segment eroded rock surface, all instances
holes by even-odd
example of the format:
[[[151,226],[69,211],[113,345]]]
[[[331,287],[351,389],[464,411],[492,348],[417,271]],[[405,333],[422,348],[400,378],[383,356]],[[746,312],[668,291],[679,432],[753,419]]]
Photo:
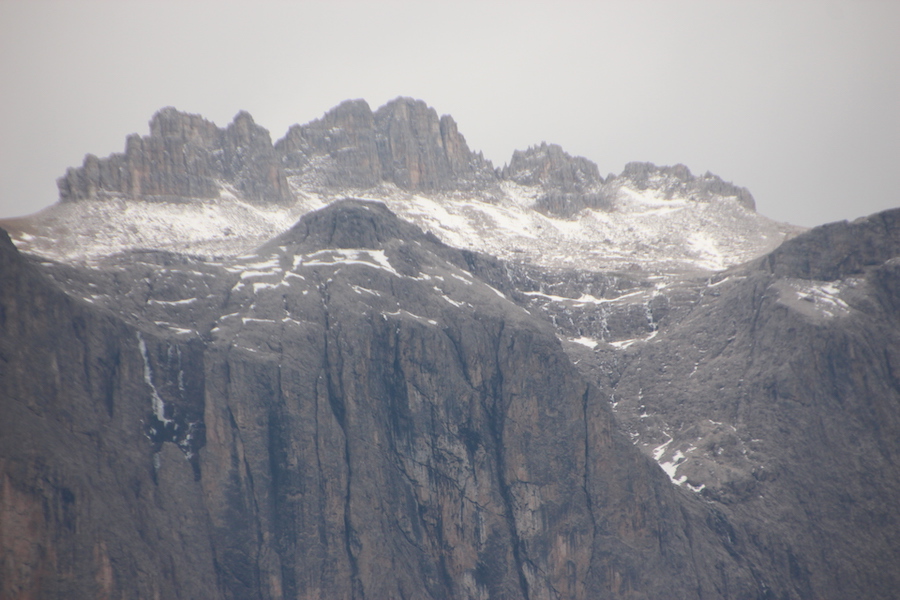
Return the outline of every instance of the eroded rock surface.
[[[129,253],[87,270],[36,264],[20,256],[8,242],[3,247],[2,426],[5,593],[38,597],[75,596],[273,598],[287,597],[384,598],[529,598],[658,597],[676,590],[680,597],[746,597],[756,593],[760,555],[735,553],[727,517],[669,483],[663,472],[617,431],[605,392],[584,381],[566,357],[551,328],[472,273],[491,272],[491,261],[447,247],[397,219],[379,204],[348,202],[315,213],[253,254],[219,264],[166,253]],[[24,520],[28,534],[8,528]]]
[[[268,131],[256,124],[248,113],[241,111],[230,125],[223,129],[197,115],[187,114],[170,107],[161,110],[150,120],[150,135],[142,137],[135,134],[128,137],[125,152],[100,159],[93,155],[86,155],[82,168],[70,168],[57,182],[62,202],[123,198],[133,200],[182,201],[199,198],[218,198],[223,191],[232,192],[253,203],[287,203],[293,199],[283,170],[274,150]]]
[[[454,120],[448,115],[438,117],[436,111],[421,101],[408,98],[397,98],[373,112],[364,100],[346,101],[330,111],[322,118],[305,125],[294,125],[275,146],[290,173],[302,181],[315,185],[364,189],[383,183],[392,183],[405,190],[421,191],[474,189],[497,181],[498,177],[489,161],[469,149]]]

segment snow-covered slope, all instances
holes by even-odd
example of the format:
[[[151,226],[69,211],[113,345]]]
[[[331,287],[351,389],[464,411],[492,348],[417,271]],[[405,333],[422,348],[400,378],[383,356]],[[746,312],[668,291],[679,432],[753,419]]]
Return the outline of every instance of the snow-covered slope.
[[[797,229],[770,220],[740,205],[734,198],[726,197],[707,202],[697,202],[681,197],[662,199],[652,190],[623,189],[612,210],[584,209],[569,220],[534,210],[534,204],[541,191],[540,186],[524,186],[506,181],[500,184],[501,193],[488,198],[460,195],[429,195],[403,193],[397,190],[365,194],[367,198],[381,200],[402,217],[435,234],[450,245],[487,252],[507,260],[529,262],[539,266],[602,270],[637,269],[662,272],[715,271],[755,258],[775,248]]]
[[[677,273],[720,270],[768,252],[800,229],[772,221],[756,213],[751,193],[710,173],[695,177],[686,166],[658,167],[650,163],[630,162],[621,174],[601,178],[598,167],[588,159],[570,155],[557,145],[544,143],[513,154],[511,162],[499,170],[469,148],[449,114],[441,117],[422,101],[399,97],[373,112],[364,101],[347,101],[310,124],[292,127],[284,138],[273,144],[268,132],[243,111],[224,129],[198,116],[165,108],[152,117],[149,136],[129,135],[124,152],[101,159],[91,155],[59,179],[60,203],[30,217],[2,223],[22,250],[61,261],[88,261],[129,249],[160,249],[206,256],[237,256],[286,230],[303,214],[347,197],[381,201],[403,218],[431,232],[450,245],[485,252],[507,260],[544,267]]]
[[[542,188],[505,181],[488,191],[462,192],[407,192],[389,183],[365,190],[310,190],[299,181],[291,181],[297,202],[290,206],[269,206],[242,201],[224,184],[219,199],[196,199],[183,202],[147,202],[110,199],[57,204],[33,216],[6,223],[18,248],[55,260],[83,262],[129,249],[149,248],[209,256],[237,256],[289,228],[302,214],[348,196],[384,202],[393,212],[431,232],[450,245],[489,253],[504,259],[544,266],[600,270],[636,269],[667,272],[714,271],[752,259],[773,249],[798,229],[768,219],[741,205],[735,197],[718,197],[703,203],[679,196],[664,198],[657,189],[619,188],[612,209],[584,209],[569,220],[533,209]]]

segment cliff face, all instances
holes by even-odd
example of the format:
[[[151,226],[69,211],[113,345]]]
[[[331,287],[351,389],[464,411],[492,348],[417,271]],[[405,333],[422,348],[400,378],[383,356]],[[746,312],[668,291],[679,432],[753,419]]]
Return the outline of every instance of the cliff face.
[[[176,348],[154,336],[137,332],[112,315],[66,295],[17,253],[4,234],[0,239],[0,399],[0,471],[0,598],[122,597],[205,597],[207,589],[217,589],[212,549],[206,531],[202,491],[190,463],[174,444],[159,444],[148,438],[154,413],[146,380],[148,364],[165,365],[167,348]],[[189,344],[178,346],[185,373],[184,413],[203,406],[201,354]],[[160,383],[160,372],[149,372]],[[158,387],[164,394],[172,385]]]
[[[339,598],[591,598],[601,596],[651,598],[677,590],[679,597],[745,597],[758,587],[747,559],[730,559],[725,518],[672,488],[661,471],[616,431],[605,394],[583,381],[568,361],[548,324],[534,318],[469,272],[497,272],[490,260],[448,248],[392,216],[378,204],[346,203],[312,214],[253,256],[221,266],[172,255],[139,253],[118,259],[115,269],[50,271],[70,289],[92,290],[91,302],[72,299],[6,242],[3,246],[2,325],[2,548],[4,597]]]
[[[154,200],[215,199],[224,191],[255,203],[291,203],[294,198],[286,179],[286,172],[317,186],[367,188],[387,181],[407,190],[465,190],[490,184],[498,180],[492,166],[479,154],[471,152],[450,115],[440,116],[423,102],[401,97],[373,112],[363,100],[344,102],[317,121],[292,127],[283,139],[273,145],[267,131],[255,124],[250,114],[241,111],[224,130],[201,117],[166,107],[151,119],[149,137],[129,136],[125,152],[102,159],[87,154],[82,167],[69,169],[58,181],[61,202],[116,198]]]
[[[382,180],[382,165],[377,148],[374,115],[366,102],[361,100],[343,102],[318,120],[302,126],[295,125],[289,129],[285,137],[276,142],[276,149],[289,173],[301,175],[315,168],[315,176],[326,186],[346,185],[365,189],[374,186]]]
[[[87,154],[82,168],[71,168],[57,181],[62,202],[115,198],[177,201],[190,198],[217,198],[226,184],[244,199],[257,203],[286,203],[293,200],[283,171],[275,154],[268,132],[254,123],[252,117],[246,112],[239,113],[228,127],[223,129],[197,115],[186,114],[171,108],[166,108],[155,114],[150,123],[150,135],[142,138],[136,135],[128,136],[125,152],[102,159]]]
[[[399,97],[373,112],[364,100],[347,101],[330,111],[321,119],[302,126],[294,125],[275,146],[290,173],[315,185],[367,188],[387,181],[405,190],[471,190],[495,182],[497,177],[489,161],[470,151],[454,120],[448,114],[439,118],[436,112],[422,101]]]
[[[536,199],[535,208],[543,213],[571,218],[586,208],[607,209],[612,206],[601,192],[602,179],[596,164],[583,157],[573,157],[564,151],[559,145],[542,143],[525,151],[515,151],[509,164],[502,172],[503,177],[522,185],[541,186],[545,191]]]

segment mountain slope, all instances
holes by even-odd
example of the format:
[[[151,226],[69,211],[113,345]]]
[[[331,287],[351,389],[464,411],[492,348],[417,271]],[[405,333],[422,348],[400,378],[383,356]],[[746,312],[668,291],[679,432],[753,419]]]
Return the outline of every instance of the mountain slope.
[[[6,564],[7,593],[51,597],[57,594],[235,598],[326,597],[534,598],[651,597],[674,592],[685,598],[746,597],[761,585],[744,560],[732,558],[722,536],[723,516],[669,485],[666,476],[617,431],[605,397],[582,380],[564,355],[552,329],[472,274],[466,266],[489,260],[448,248],[371,203],[344,202],[312,214],[252,255],[218,264],[162,253],[124,255],[94,270],[32,265],[7,244],[3,251],[3,433],[5,524],[27,519],[30,533],[2,535]],[[48,379],[32,366],[50,363],[58,377]],[[47,269],[70,290],[64,294],[39,270]]]
[[[752,541],[773,551],[775,567],[791,580],[798,597],[893,597],[898,584],[898,518],[895,499],[900,491],[900,380],[897,376],[900,359],[900,314],[897,299],[900,209],[852,222],[831,224],[795,238],[755,264],[730,271],[704,290],[690,313],[648,342],[636,344],[624,352],[600,348],[590,357],[573,346],[573,356],[590,376],[609,383],[617,419],[649,456],[654,456],[677,484],[722,507],[733,523],[743,524]]]

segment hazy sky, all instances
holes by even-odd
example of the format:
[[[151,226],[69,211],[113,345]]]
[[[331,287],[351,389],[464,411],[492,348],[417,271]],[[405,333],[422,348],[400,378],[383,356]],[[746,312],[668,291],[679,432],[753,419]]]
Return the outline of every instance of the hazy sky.
[[[312,121],[344,99],[365,98],[374,109],[395,96],[413,96],[454,117],[471,147],[502,167],[514,151],[545,140],[597,162],[601,173],[620,172],[627,161],[638,160],[664,165],[684,163],[697,175],[708,170],[753,192],[760,212],[776,219],[809,226],[900,206],[900,1],[756,0],[539,2],[347,1],[313,2],[188,2],[0,1],[0,218],[31,213],[57,201],[55,179],[90,153],[102,156],[123,150],[127,133],[147,134],[149,117],[164,105],[200,114],[224,127],[243,108],[277,140],[291,124]]]

